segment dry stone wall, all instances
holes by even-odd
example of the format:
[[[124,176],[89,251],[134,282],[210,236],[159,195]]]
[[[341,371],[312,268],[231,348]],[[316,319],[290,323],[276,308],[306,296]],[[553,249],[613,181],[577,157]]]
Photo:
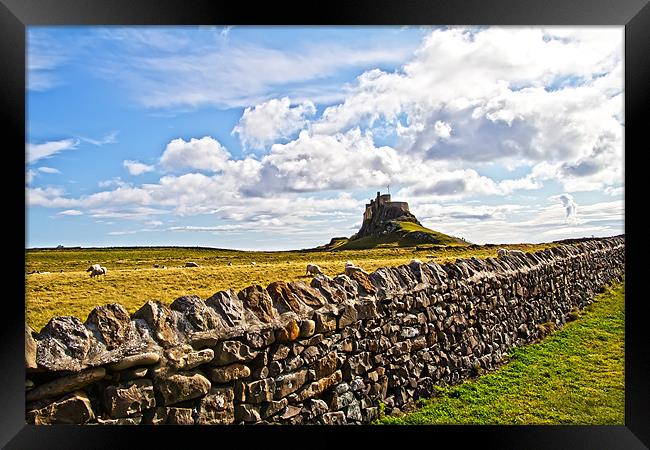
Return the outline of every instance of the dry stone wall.
[[[239,424],[243,423],[296,424],[365,424],[377,417],[380,400],[388,413],[411,408],[417,398],[430,396],[435,385],[455,383],[499,366],[511,347],[528,344],[572,317],[576,309],[583,308],[604,285],[624,274],[624,236],[564,245],[531,254],[509,255],[496,259],[466,259],[443,265],[416,261],[397,267],[383,268],[369,274],[358,270],[338,277],[316,276],[309,285],[303,282],[275,282],[267,287],[251,286],[239,292],[221,291],[205,300],[195,296],[178,297],[170,306],[150,300],[131,316],[117,303],[95,308],[83,323],[75,317],[54,317],[38,334],[26,326],[26,419],[28,423],[143,424]]]

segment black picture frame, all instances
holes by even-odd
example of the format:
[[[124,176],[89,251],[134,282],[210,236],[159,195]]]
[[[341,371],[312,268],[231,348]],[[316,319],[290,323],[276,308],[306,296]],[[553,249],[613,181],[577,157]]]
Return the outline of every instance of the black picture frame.
[[[12,288],[4,298],[0,345],[0,416],[0,445],[13,449],[40,448],[129,448],[141,439],[149,445],[167,447],[217,445],[238,445],[225,440],[227,436],[249,446],[251,437],[262,444],[349,446],[352,438],[361,440],[361,445],[380,443],[397,433],[417,435],[418,441],[406,440],[401,444],[421,446],[468,445],[474,448],[581,449],[626,449],[647,448],[650,444],[650,396],[648,377],[650,370],[646,317],[643,310],[642,281],[643,232],[634,217],[640,210],[633,197],[643,195],[642,177],[633,175],[644,167],[638,161],[648,149],[643,112],[650,103],[650,6],[647,0],[455,0],[430,1],[422,0],[384,0],[330,1],[325,4],[292,4],[209,1],[147,0],[0,0],[0,118],[6,129],[4,151],[7,170],[2,178],[5,209],[5,229],[16,228],[16,237],[27,227],[23,188],[25,131],[25,28],[34,25],[150,25],[158,24],[302,25],[420,25],[429,24],[464,25],[625,25],[625,179],[626,291],[625,381],[626,385],[625,426],[526,426],[314,427],[190,427],[39,426],[26,425],[24,410],[24,303],[23,268],[16,263],[25,255],[19,238],[5,237],[5,260],[11,261],[3,271],[3,278]],[[279,442],[277,433],[286,434]]]

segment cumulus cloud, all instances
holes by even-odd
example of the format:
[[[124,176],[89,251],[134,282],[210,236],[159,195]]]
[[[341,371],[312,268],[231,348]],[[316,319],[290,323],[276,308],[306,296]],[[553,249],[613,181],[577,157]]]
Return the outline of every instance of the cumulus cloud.
[[[163,167],[170,170],[186,169],[188,168],[193,169],[208,170],[216,172],[224,169],[230,157],[230,153],[215,139],[209,136],[206,136],[200,139],[192,138],[187,142],[180,138],[172,140],[166,147],[159,161]]]
[[[155,169],[154,166],[148,165],[137,161],[131,160],[123,160],[123,165],[128,171],[132,175],[136,176],[145,173],[153,171]]]
[[[268,145],[288,136],[301,129],[307,124],[306,117],[311,116],[316,112],[315,104],[307,100],[292,107],[291,101],[287,96],[280,99],[273,99],[253,107],[246,108],[237,125],[233,130],[232,134],[238,134],[243,147],[246,148],[261,149]]]
[[[569,190],[591,189],[595,186],[603,186],[622,179],[622,28],[490,28],[481,30],[456,27],[432,31],[412,60],[397,72],[368,71],[360,75],[343,102],[326,108],[320,119],[310,125],[314,133],[331,134],[364,124],[371,127],[379,121],[393,126],[398,140],[396,147],[401,153],[421,154],[422,158],[463,163],[492,163],[533,165],[543,162],[559,164],[553,175]]]
[[[28,143],[26,146],[26,157],[27,163],[33,163],[39,160],[51,157],[58,153],[76,148],[80,141],[76,139],[64,139],[57,141],[51,141],[39,144],[34,144]]]

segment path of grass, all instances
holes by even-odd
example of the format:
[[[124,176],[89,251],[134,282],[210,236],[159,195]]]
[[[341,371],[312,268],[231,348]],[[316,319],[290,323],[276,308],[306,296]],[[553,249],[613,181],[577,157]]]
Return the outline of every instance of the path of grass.
[[[388,424],[567,424],[624,425],[624,283],[618,283],[597,297],[596,301],[581,312],[580,317],[537,344],[514,349],[509,363],[496,371],[460,385],[440,388],[438,397],[421,402],[423,408],[399,417],[384,417],[377,423]]]

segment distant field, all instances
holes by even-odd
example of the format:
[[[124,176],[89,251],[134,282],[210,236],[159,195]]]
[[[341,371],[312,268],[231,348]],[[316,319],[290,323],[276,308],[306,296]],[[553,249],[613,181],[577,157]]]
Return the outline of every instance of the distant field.
[[[312,280],[304,274],[306,263],[317,263],[327,276],[342,274],[346,260],[351,260],[368,271],[383,267],[407,263],[413,258],[441,263],[474,256],[479,258],[496,257],[497,247],[437,247],[433,246],[419,251],[412,247],[379,248],[370,250],[351,250],[316,252],[302,251],[280,252],[250,252],[214,249],[188,248],[131,248],[26,250],[26,272],[38,271],[51,273],[26,275],[26,321],[34,330],[39,331],[51,317],[58,315],[75,315],[83,321],[95,306],[116,302],[124,305],[131,314],[149,299],[156,299],[168,304],[180,296],[193,294],[206,298],[218,291],[230,288],[238,290],[253,284],[265,286],[274,281]],[[90,279],[85,271],[91,263],[98,263],[108,268],[108,276]],[[508,244],[501,247],[533,252],[558,244]],[[189,260],[199,264],[200,268],[181,268]],[[154,268],[154,264],[167,267],[166,269]]]
[[[381,418],[377,423],[384,424],[564,424],[623,425],[625,400],[624,354],[625,310],[625,287],[623,282],[610,287],[581,312],[577,320],[569,323],[537,344],[513,349],[510,353],[510,362],[494,372],[455,386],[439,387],[437,397],[421,402],[419,410],[398,417],[394,416]]]

